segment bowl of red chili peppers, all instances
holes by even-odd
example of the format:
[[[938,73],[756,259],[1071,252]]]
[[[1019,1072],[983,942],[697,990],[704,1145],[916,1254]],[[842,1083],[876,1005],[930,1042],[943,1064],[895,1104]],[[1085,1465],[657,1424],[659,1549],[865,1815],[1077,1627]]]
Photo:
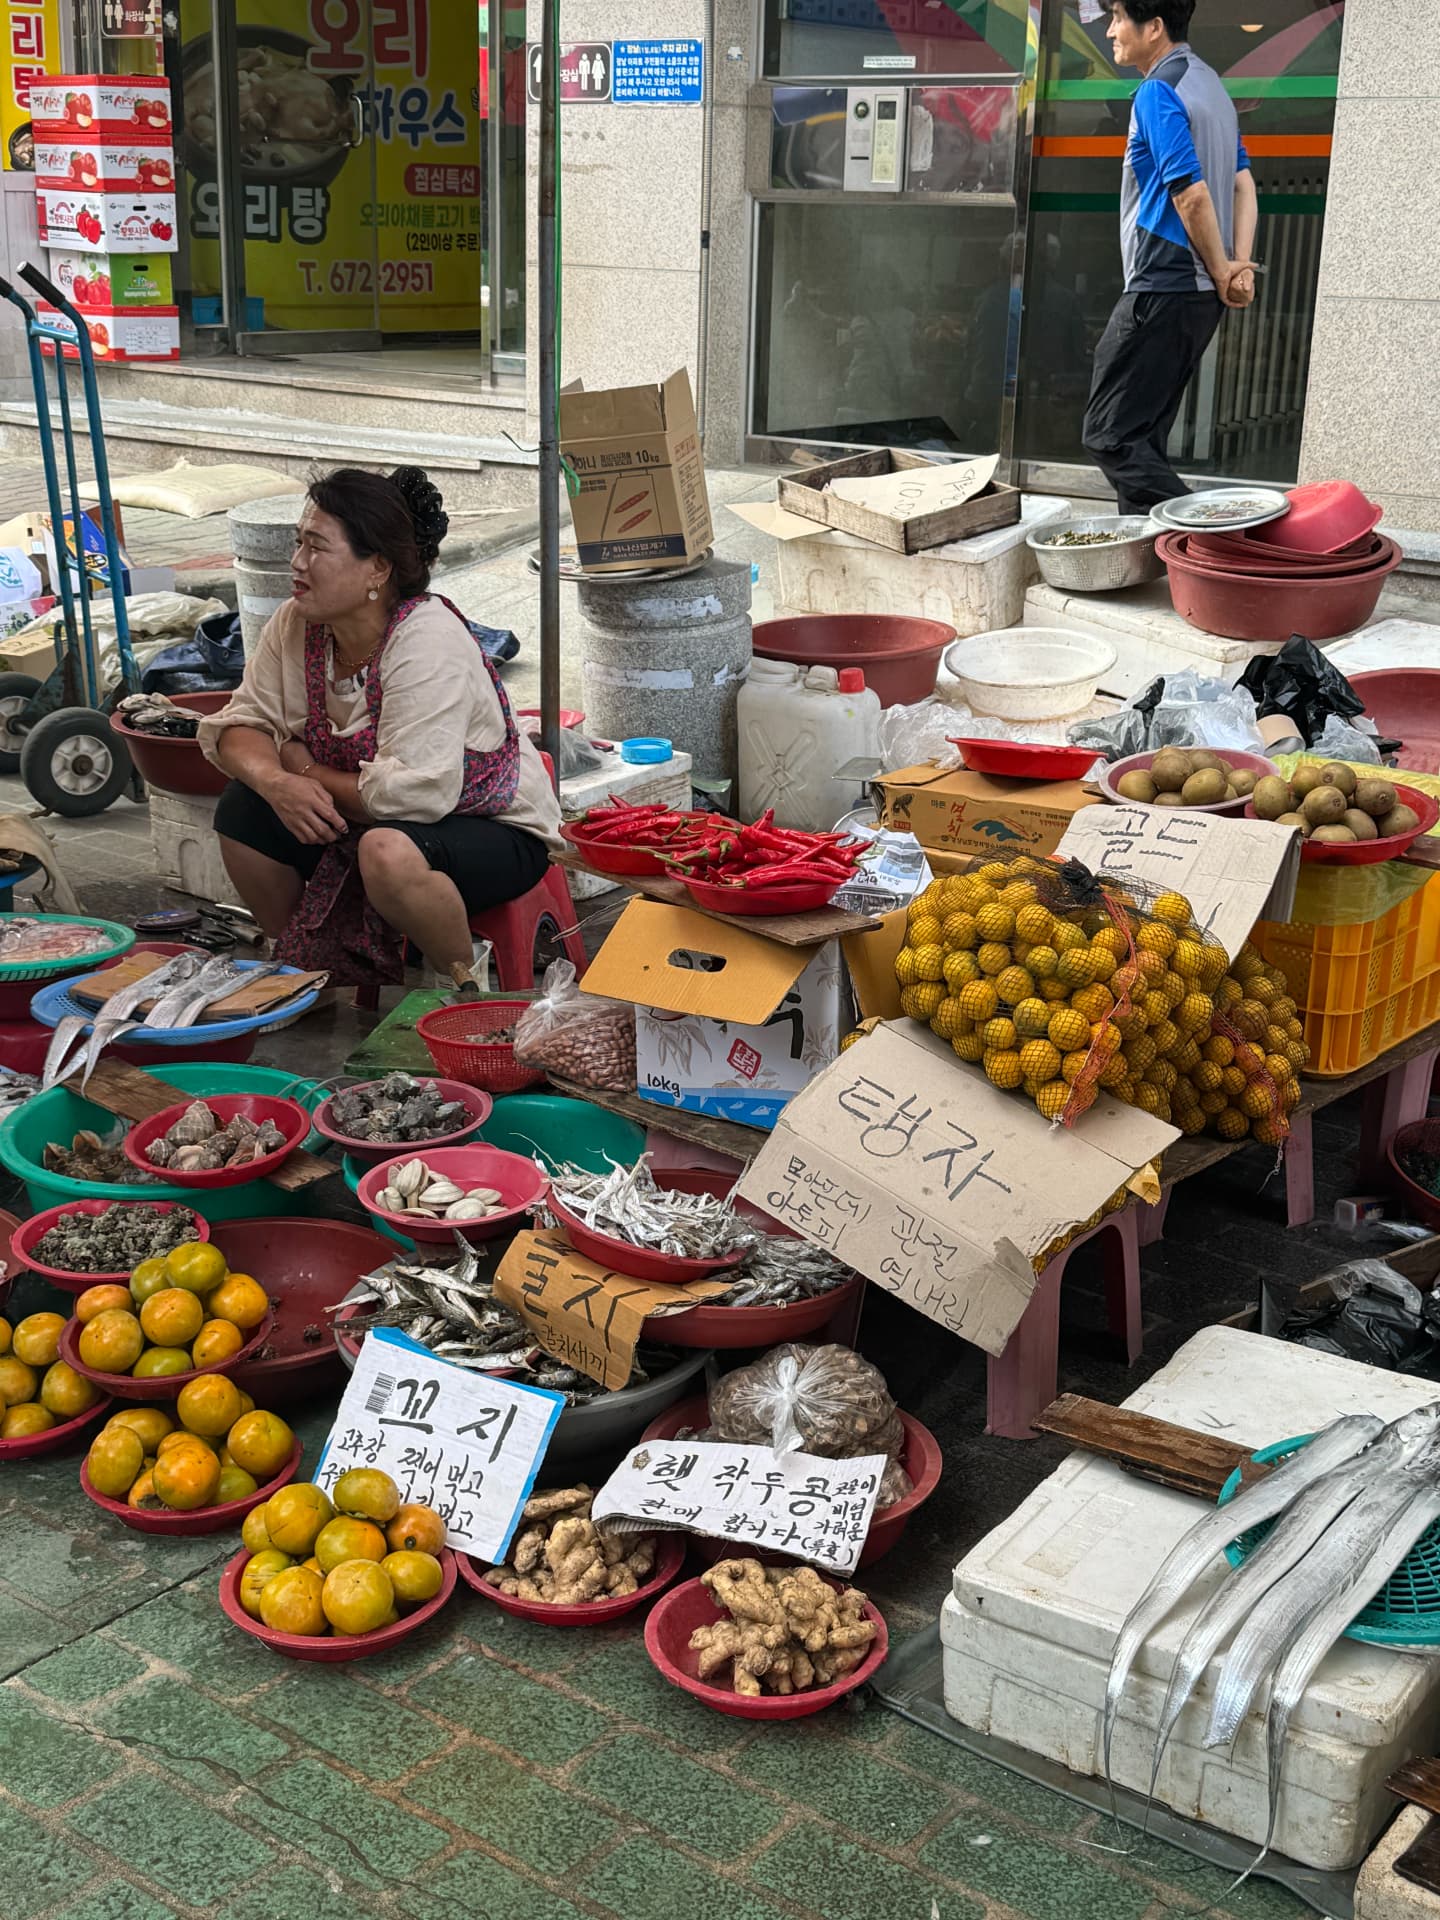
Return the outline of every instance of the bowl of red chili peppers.
[[[669,809],[657,804],[629,805],[612,796],[607,804],[590,809],[583,817],[562,827],[562,836],[595,870],[616,876],[662,877],[671,870],[670,862],[709,842],[713,825],[738,830],[738,824],[721,816],[690,810]]]

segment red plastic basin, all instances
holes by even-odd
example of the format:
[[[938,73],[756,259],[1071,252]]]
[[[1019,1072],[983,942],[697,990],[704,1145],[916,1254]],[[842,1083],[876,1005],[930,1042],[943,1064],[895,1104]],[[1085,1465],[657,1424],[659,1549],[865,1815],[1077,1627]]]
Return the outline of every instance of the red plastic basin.
[[[149,1403],[175,1400],[182,1388],[194,1380],[211,1373],[233,1375],[264,1346],[272,1330],[274,1315],[268,1312],[265,1319],[252,1331],[244,1344],[235,1354],[206,1366],[167,1376],[138,1377],[128,1374],[106,1373],[86,1365],[79,1356],[80,1323],[73,1318],[67,1321],[59,1343],[60,1357],[78,1373],[97,1387],[120,1400]]]
[[[148,1159],[146,1149],[178,1122],[193,1102],[178,1102],[132,1127],[121,1145],[127,1159],[142,1172],[163,1173],[164,1182],[180,1187],[210,1190],[248,1184],[272,1174],[301,1145],[311,1130],[311,1116],[298,1102],[269,1095],[206,1095],[204,1102],[221,1127],[241,1115],[260,1125],[268,1120],[284,1135],[281,1146],[246,1164],[205,1171],[181,1171],[171,1166],[160,1170]]]
[[[1400,549],[1390,541],[1385,559],[1366,571],[1339,577],[1275,578],[1212,570],[1189,560],[1182,535],[1163,533],[1157,541],[1157,551],[1166,565],[1174,609],[1199,631],[1249,642],[1283,642],[1295,634],[1318,642],[1352,632],[1371,619],[1388,575],[1400,564]]]
[[[11,1239],[22,1223],[8,1211],[0,1210],[0,1310],[2,1310],[13,1286],[17,1271],[23,1263],[11,1251]]]
[[[453,1130],[412,1144],[416,1151],[463,1144],[478,1132],[491,1115],[494,1102],[489,1094],[460,1082],[422,1075],[422,1084],[435,1089],[446,1102],[459,1102],[467,1109],[467,1117]],[[394,1158],[403,1143],[362,1141],[340,1131],[332,1122],[333,1105],[337,1095],[332,1094],[321,1103],[312,1116],[312,1126],[323,1138],[340,1147],[357,1163],[368,1167]],[[375,1082],[363,1082],[347,1088],[346,1092],[356,1092]]]
[[[441,1549],[442,1583],[435,1596],[390,1626],[379,1628],[367,1634],[305,1636],[274,1631],[246,1613],[239,1599],[241,1574],[251,1555],[243,1549],[226,1564],[219,1581],[220,1607],[231,1622],[275,1652],[290,1658],[321,1663],[345,1663],[388,1650],[427,1624],[451,1596],[457,1580],[456,1556],[449,1549]]]
[[[99,1400],[83,1413],[40,1433],[0,1440],[0,1465],[40,1456],[61,1450],[103,1423],[116,1405],[110,1396],[102,1394]]]
[[[1279,519],[1266,524],[1265,532],[1268,543],[1309,554],[1329,554],[1372,532],[1383,516],[1383,508],[1372,502],[1349,480],[1333,480],[1304,484],[1289,491],[1290,511]]]
[[[1390,1185],[1417,1217],[1440,1232],[1440,1199],[1418,1183],[1404,1168],[1402,1161],[1405,1154],[1419,1150],[1440,1157],[1440,1120],[1422,1120],[1400,1128],[1388,1143],[1386,1150]]]
[[[427,1151],[420,1147],[401,1153],[369,1170],[362,1178],[356,1194],[361,1204],[377,1218],[417,1242],[451,1245],[457,1232],[473,1243],[515,1233],[524,1223],[525,1217],[548,1190],[548,1178],[531,1159],[480,1144]],[[444,1176],[463,1189],[486,1186],[502,1194],[503,1211],[482,1219],[456,1221],[417,1219],[414,1215],[388,1212],[377,1204],[379,1194],[389,1183],[389,1174],[413,1159],[420,1159],[435,1176]]]
[[[13,1235],[12,1246],[16,1264],[25,1266],[61,1291],[78,1295],[95,1285],[128,1283],[130,1271],[84,1273],[50,1267],[36,1260],[32,1250],[51,1228],[57,1225],[62,1214],[100,1215],[113,1206],[128,1208],[147,1204],[162,1212],[170,1212],[183,1203],[172,1201],[139,1201],[81,1198],[38,1212],[18,1226]],[[210,1239],[209,1222],[196,1214],[193,1239],[203,1242]]]
[[[943,622],[907,616],[857,614],[803,615],[761,623],[753,628],[752,648],[758,658],[840,669],[859,667],[884,707],[921,701],[934,692],[941,655],[957,636],[955,628]]]
[[[1347,675],[1357,694],[1365,700],[1365,711],[1383,734],[1401,740],[1400,769],[1440,774],[1440,669],[1398,668]]]
[[[1430,795],[1392,780],[1398,802],[1409,806],[1416,815],[1419,823],[1413,831],[1352,843],[1327,844],[1308,839],[1302,842],[1301,861],[1342,866],[1356,866],[1378,864],[1401,856],[1420,837],[1431,832],[1440,820],[1440,802]],[[1245,817],[1256,818],[1253,802],[1246,802]]]
[[[296,1477],[302,1457],[302,1445],[297,1438],[285,1464],[273,1478],[242,1498],[189,1511],[132,1508],[123,1500],[101,1494],[91,1482],[86,1461],[81,1463],[80,1480],[82,1491],[98,1507],[137,1532],[187,1537],[223,1531],[240,1525],[249,1513]]]
[[[186,796],[215,797],[223,792],[229,777],[206,760],[197,740],[159,736],[132,729],[116,716],[111,723],[125,742],[135,766],[147,783],[162,791]],[[192,693],[173,697],[173,705],[204,715],[219,712],[232,697],[229,691]]]
[[[671,1584],[682,1567],[686,1549],[686,1536],[667,1533],[657,1538],[656,1562],[652,1575],[631,1594],[615,1595],[575,1605],[553,1605],[504,1594],[484,1580],[484,1566],[464,1555],[458,1556],[460,1578],[478,1594],[507,1613],[530,1621],[561,1627],[591,1625],[614,1620],[645,1605]]]

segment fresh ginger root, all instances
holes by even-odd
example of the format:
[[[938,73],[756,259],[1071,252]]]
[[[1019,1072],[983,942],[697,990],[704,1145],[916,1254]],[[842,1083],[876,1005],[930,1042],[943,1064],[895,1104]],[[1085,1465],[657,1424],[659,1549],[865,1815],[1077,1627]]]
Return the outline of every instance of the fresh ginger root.
[[[547,1604],[568,1605],[635,1592],[654,1569],[655,1547],[653,1535],[620,1534],[595,1525],[590,1517],[594,1491],[580,1483],[570,1488],[536,1493],[525,1504],[508,1563],[491,1568],[484,1577],[499,1593]]]
[[[752,1559],[720,1561],[702,1576],[703,1583],[730,1618],[694,1630],[688,1646],[701,1654],[697,1677],[707,1681],[729,1663],[734,1691],[753,1698],[765,1690],[784,1695],[831,1683],[861,1665],[876,1634],[875,1624],[864,1616],[865,1596],[854,1587],[836,1591],[811,1567],[766,1567]]]

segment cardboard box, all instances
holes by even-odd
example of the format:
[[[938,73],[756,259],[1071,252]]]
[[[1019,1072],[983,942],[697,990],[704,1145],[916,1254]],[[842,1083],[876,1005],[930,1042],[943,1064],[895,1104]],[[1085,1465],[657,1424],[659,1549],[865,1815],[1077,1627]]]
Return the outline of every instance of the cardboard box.
[[[174,361],[180,358],[178,307],[129,309],[87,306],[80,310],[96,359],[119,363],[142,361]],[[76,329],[68,317],[41,301],[36,310],[44,318],[47,329],[64,340],[75,341]],[[61,348],[67,359],[78,359],[79,348],[70,344]],[[54,349],[42,342],[42,352],[53,353]]]
[[[169,81],[160,76],[111,76],[91,75],[43,76],[31,82],[29,91],[30,113],[36,139],[94,141],[143,133],[157,140],[169,140],[173,130]]]
[[[36,205],[40,244],[48,248],[124,254],[166,253],[177,251],[176,227],[177,205],[174,194],[149,194],[139,197],[36,187]]]
[[[769,1130],[788,1103],[835,1057],[851,1022],[850,992],[838,941],[816,947],[791,948],[683,908],[636,899],[628,906],[581,982],[582,990],[636,1004],[637,1092],[645,1100]]]
[[[81,141],[70,138],[37,138],[34,149],[36,186],[68,190],[112,192],[127,194],[176,192],[175,159],[167,138],[150,139],[107,136],[97,141]]]
[[[570,502],[580,564],[583,570],[600,573],[638,567],[662,568],[685,564],[703,554],[714,542],[702,454],[688,374],[681,368],[661,384],[589,392],[579,387],[560,394],[561,455],[580,482]]]
[[[174,308],[171,259],[166,255],[107,255],[58,251],[50,253],[47,265],[48,277],[71,302],[82,309],[91,306],[102,313],[115,309]]]
[[[737,1193],[990,1355],[1002,1352],[1035,1290],[1034,1256],[1093,1212],[1179,1135],[1176,1128],[1103,1095],[1073,1129],[1053,1128],[1027,1100],[993,1087],[980,1072],[957,1061],[948,1043],[910,1022],[883,1025],[834,1062],[786,1107],[769,1139],[737,1185]]]
[[[883,827],[911,831],[927,850],[972,855],[1048,854],[1055,850],[1077,810],[1104,802],[1077,781],[1049,782],[993,778],[963,768],[945,773],[930,763],[880,775],[876,782]]]
[[[899,449],[879,449],[781,475],[777,489],[778,505],[788,512],[905,554],[913,553],[1014,523],[1021,514],[1020,491],[991,481],[971,497],[954,503],[946,498],[948,480],[956,483],[949,491],[962,492],[972,462],[941,463]],[[829,491],[833,482],[884,476],[911,472],[926,483],[918,490],[915,510],[879,510]]]

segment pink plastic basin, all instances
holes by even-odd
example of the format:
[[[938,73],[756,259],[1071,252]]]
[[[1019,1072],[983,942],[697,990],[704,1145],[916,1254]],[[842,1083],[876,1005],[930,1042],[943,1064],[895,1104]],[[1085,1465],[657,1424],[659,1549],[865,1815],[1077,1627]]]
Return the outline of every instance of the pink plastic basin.
[[[1440,669],[1398,668],[1347,675],[1381,733],[1402,740],[1398,769],[1440,774]]]
[[[1202,632],[1249,642],[1283,642],[1295,634],[1318,642],[1352,632],[1371,619],[1388,575],[1400,564],[1400,549],[1389,541],[1385,558],[1366,571],[1338,577],[1271,578],[1204,568],[1188,557],[1184,536],[1166,532],[1157,539],[1157,551],[1167,567],[1172,603],[1185,620]]]
[[[884,707],[921,701],[934,692],[941,655],[956,638],[956,630],[946,623],[908,616],[856,614],[798,616],[761,623],[753,628],[752,643],[756,657],[840,669],[859,667]]]
[[[1382,518],[1384,508],[1368,500],[1353,483],[1344,479],[1303,484],[1289,491],[1290,511],[1281,518],[1265,525],[1265,539],[1271,544],[1309,554],[1330,554],[1372,532]]]

